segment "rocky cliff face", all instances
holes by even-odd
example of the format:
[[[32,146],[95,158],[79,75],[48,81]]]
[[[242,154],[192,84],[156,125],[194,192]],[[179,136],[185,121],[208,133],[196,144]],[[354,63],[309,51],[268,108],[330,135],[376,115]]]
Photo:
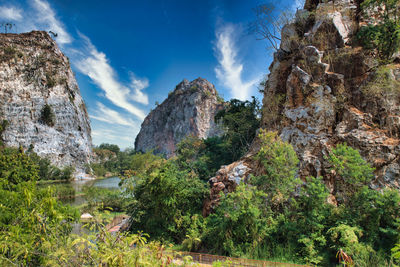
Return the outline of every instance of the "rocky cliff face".
[[[0,118],[8,121],[9,125],[3,133],[5,144],[9,146],[22,146],[26,149],[33,146],[33,150],[40,156],[49,158],[52,163],[60,167],[72,165],[76,168],[76,177],[84,174],[84,165],[90,161],[91,155],[91,130],[87,111],[69,63],[68,59],[64,56],[55,43],[46,32],[34,32],[19,34],[0,34]],[[46,104],[54,115],[50,123],[45,123],[42,112]]]
[[[265,86],[263,102],[262,128],[278,132],[282,139],[292,144],[300,160],[299,173],[300,177],[315,176],[322,176],[332,194],[336,194],[335,181],[335,174],[330,171],[330,166],[326,158],[330,151],[339,143],[345,143],[360,151],[361,155],[376,169],[375,173],[376,177],[371,186],[375,188],[391,187],[400,189],[400,67],[397,63],[379,67],[375,54],[357,46],[354,37],[360,26],[366,23],[359,15],[361,1],[338,0],[322,3],[317,0],[307,0],[306,9],[298,11],[294,22],[284,27],[282,31],[282,40],[280,48],[274,55],[274,60],[270,67],[270,73]],[[233,181],[245,180],[249,173],[257,173],[257,163],[252,160],[252,155],[257,152],[256,145],[253,150],[240,161],[224,167],[210,181],[211,186],[210,197],[205,202],[203,211],[206,216],[217,204],[220,191],[231,192],[237,185]],[[241,176],[236,170],[238,166],[243,170]]]
[[[300,177],[311,175],[324,177],[332,192],[335,192],[335,175],[329,171],[329,165],[325,157],[336,144],[345,142],[360,151],[361,155],[376,168],[376,179],[372,186],[380,187],[389,186],[399,188],[400,176],[400,119],[399,96],[400,66],[395,64],[380,66],[374,54],[357,46],[354,36],[360,25],[364,23],[357,15],[360,1],[344,0],[326,3],[321,3],[313,10],[298,10],[295,23],[285,26],[281,48],[275,55],[265,89],[263,104],[263,127],[280,133],[282,139],[290,142],[294,147],[300,159]],[[378,75],[384,75],[387,85],[380,84]]]
[[[144,152],[152,149],[156,153],[164,154],[168,157],[174,155],[177,144],[185,137],[189,135],[193,135],[200,138],[205,138],[215,136],[222,133],[221,129],[214,121],[214,117],[219,110],[223,108],[223,100],[219,99],[218,94],[215,88],[211,83],[204,79],[199,78],[191,82],[184,80],[176,86],[175,90],[171,92],[166,100],[149,113],[142,124],[141,129],[135,141],[135,150]]]

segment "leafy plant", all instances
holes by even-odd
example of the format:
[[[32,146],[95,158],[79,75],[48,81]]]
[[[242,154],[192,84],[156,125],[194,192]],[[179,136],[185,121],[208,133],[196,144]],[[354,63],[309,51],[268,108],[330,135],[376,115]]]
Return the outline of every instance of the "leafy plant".
[[[343,192],[344,196],[348,196],[353,194],[371,181],[374,176],[373,172],[374,170],[361,156],[358,151],[350,147],[345,144],[338,144],[332,151],[329,155],[328,159],[332,167],[331,169],[336,176],[336,186],[339,191]]]
[[[221,123],[225,128],[224,139],[227,143],[226,149],[228,149],[232,156],[231,161],[232,162],[240,158],[249,148],[256,134],[256,130],[260,127],[260,111],[261,111],[259,103],[254,96],[252,101],[241,101],[233,98],[226,107],[226,108],[218,112],[215,117],[215,121]]]
[[[293,192],[295,188],[300,182],[298,178],[296,178],[297,166],[299,161],[293,147],[288,143],[282,141],[276,132],[269,132],[265,130],[261,130],[259,136],[261,147],[255,158],[257,160],[262,164],[264,175],[253,177],[251,181],[253,184],[257,185],[259,189],[263,190],[268,194],[272,204],[278,205],[287,200],[289,193]]]
[[[45,124],[52,127],[55,125],[55,115],[50,105],[46,104],[45,104],[42,109],[41,112],[41,121]]]
[[[392,57],[400,48],[400,18],[398,13],[399,8],[399,4],[397,0],[366,0],[360,6],[365,10],[376,7],[382,7],[383,12],[378,12],[379,18],[378,23],[362,27],[357,35],[358,39],[365,48],[370,49],[377,49],[379,57],[385,62],[389,61]]]

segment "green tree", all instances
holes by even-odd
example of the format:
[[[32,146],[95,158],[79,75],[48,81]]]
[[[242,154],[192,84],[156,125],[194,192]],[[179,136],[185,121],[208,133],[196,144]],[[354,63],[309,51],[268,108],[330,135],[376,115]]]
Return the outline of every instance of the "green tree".
[[[46,104],[45,104],[42,109],[41,112],[41,121],[45,124],[52,127],[53,126],[55,125],[55,115],[50,105]]]
[[[224,138],[228,144],[227,148],[230,152],[232,156],[231,161],[232,162],[240,158],[246,152],[247,152],[256,134],[256,132],[260,125],[260,106],[256,98],[253,97],[253,101],[241,101],[233,98],[229,103],[226,108],[218,112],[215,117],[215,121],[222,123],[225,128],[225,133]]]
[[[358,39],[361,41],[362,45],[368,49],[377,49],[380,58],[384,61],[389,61],[392,57],[400,48],[400,27],[399,4],[399,0],[365,0],[360,6],[365,10],[369,10],[381,6],[383,11],[378,11],[379,20],[377,24],[372,24],[361,28],[358,34]],[[370,16],[367,11],[366,15]]]
[[[268,206],[266,204],[266,194],[255,187],[248,185],[242,184],[237,187],[235,191],[226,195],[222,195],[219,205],[214,214],[211,214],[207,219],[206,232],[204,238],[205,242],[210,245],[213,252],[228,255],[237,256],[250,255],[255,256],[258,250],[265,239],[274,228],[274,221],[270,218]]]
[[[101,149],[105,149],[113,152],[116,154],[117,154],[121,151],[120,150],[119,146],[115,144],[103,143],[99,145],[100,150]]]
[[[336,188],[339,194],[342,193],[345,198],[350,196],[367,184],[371,181],[374,176],[373,172],[374,170],[361,156],[358,151],[350,147],[345,144],[339,144],[330,152],[328,159],[330,164],[332,165],[331,170],[336,176],[335,178]]]
[[[136,171],[136,176],[131,178],[126,178],[124,182],[129,195],[133,197],[133,201],[128,210],[131,216],[131,230],[135,232],[141,230],[147,232],[154,238],[160,238],[177,242],[181,242],[184,238],[186,234],[186,230],[190,227],[192,215],[200,213],[202,206],[202,202],[205,197],[207,190],[204,183],[192,175],[186,170],[181,170],[173,160],[165,161],[156,159],[156,161],[148,165],[140,166],[140,171]],[[133,180],[134,186],[131,186]]]
[[[12,263],[21,266],[37,266],[42,265],[45,261],[45,257],[50,250],[49,243],[58,244],[71,231],[71,226],[70,222],[77,219],[77,211],[67,206],[64,206],[54,198],[51,188],[41,189],[37,188],[36,183],[38,179],[38,167],[22,149],[14,149],[6,148],[1,150],[0,157],[0,194],[2,197],[0,200],[0,264],[5,265]]]
[[[299,161],[293,148],[288,142],[283,142],[276,132],[269,132],[265,130],[261,130],[259,136],[261,147],[255,158],[264,167],[263,170],[264,174],[252,178],[251,182],[259,188],[267,193],[272,205],[277,205],[281,204],[289,198],[289,194],[294,191],[295,187],[301,182],[296,176],[298,168],[297,167]]]
[[[177,146],[176,155],[177,155],[176,160],[180,168],[189,170],[195,173],[200,179],[207,180],[214,175],[217,170],[223,165],[231,163],[232,156],[229,149],[228,150],[229,144],[222,137],[213,137],[205,139],[204,140],[191,135],[189,135],[180,142]]]

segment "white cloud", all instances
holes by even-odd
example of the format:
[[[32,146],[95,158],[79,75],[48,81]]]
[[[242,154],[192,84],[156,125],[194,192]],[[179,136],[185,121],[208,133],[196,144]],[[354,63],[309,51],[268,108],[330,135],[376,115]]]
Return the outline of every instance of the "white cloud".
[[[36,27],[40,27],[41,30],[45,29],[48,31],[52,31],[58,35],[56,39],[58,43],[62,45],[67,44],[72,42],[72,38],[65,29],[63,24],[57,19],[54,11],[51,7],[48,2],[40,0],[31,0],[32,5],[36,11],[36,17],[34,23]]]
[[[249,98],[253,87],[257,82],[259,78],[246,82],[242,80],[243,65],[237,59],[237,54],[238,50],[235,46],[234,33],[237,29],[232,25],[227,25],[217,30],[216,35],[217,40],[216,44],[214,48],[217,54],[217,57],[219,64],[215,69],[216,75],[219,81],[226,87],[231,90],[231,94],[233,98],[236,98],[241,100],[245,100]]]
[[[293,6],[292,7],[294,11],[297,11],[297,9],[303,9],[305,2],[305,0],[296,0],[293,2]]]
[[[1,6],[0,9],[0,18],[4,20],[20,21],[22,18],[22,10],[15,7],[9,6],[10,7],[5,6]]]
[[[92,132],[93,143],[96,145],[100,145],[102,143],[111,143],[116,144],[123,149],[129,147],[133,147],[135,137],[139,131],[138,127],[132,126],[134,127],[121,126],[117,125],[111,128],[97,123],[95,128]]]
[[[134,91],[118,82],[116,77],[116,73],[109,63],[104,53],[98,51],[86,36],[79,34],[85,40],[88,52],[87,58],[82,59],[75,63],[79,71],[86,75],[100,88],[105,92],[105,97],[111,101],[114,104],[128,111],[140,119],[145,119],[145,113],[127,100],[133,98],[137,92],[142,93],[139,89]],[[140,88],[143,89],[138,85],[136,89]],[[142,101],[145,99],[142,96]]]
[[[148,96],[141,91],[143,90],[149,86],[149,83],[148,79],[139,79],[132,73],[130,74],[131,78],[131,86],[134,91],[132,95],[131,94],[131,99],[136,102],[143,104],[148,105]]]
[[[118,124],[127,126],[131,126],[135,123],[131,120],[123,117],[121,114],[114,110],[106,107],[105,105],[99,102],[97,102],[97,107],[96,114],[94,115],[90,115],[91,118],[111,124]]]

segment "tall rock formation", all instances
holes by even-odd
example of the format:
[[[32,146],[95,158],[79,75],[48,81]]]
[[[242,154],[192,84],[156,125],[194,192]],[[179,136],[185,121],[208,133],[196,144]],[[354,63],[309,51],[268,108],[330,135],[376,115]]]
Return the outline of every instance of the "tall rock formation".
[[[142,124],[141,129],[135,140],[135,150],[145,152],[153,149],[155,153],[163,154],[168,157],[173,156],[177,145],[185,136],[192,135],[201,138],[205,138],[220,135],[222,130],[214,121],[214,117],[219,110],[223,108],[223,100],[219,98],[218,94],[215,88],[211,83],[204,79],[199,78],[191,82],[184,80],[176,86],[174,91],[171,92],[166,100],[149,113]]]
[[[67,57],[63,55],[52,38],[46,32],[34,31],[29,33],[17,34],[0,34],[0,119],[10,122],[2,135],[6,145],[11,146],[22,146],[27,149],[31,147],[40,156],[49,158],[52,163],[59,167],[72,166],[76,168],[75,176],[81,176],[84,172],[84,165],[90,162],[91,154],[91,129],[86,108]],[[49,114],[44,114],[46,109]]]
[[[289,142],[294,148],[300,160],[299,177],[322,176],[332,195],[336,194],[336,177],[326,157],[337,144],[344,143],[358,150],[364,159],[374,167],[376,179],[370,184],[374,188],[390,187],[400,189],[400,66],[396,63],[380,67],[375,53],[364,49],[356,44],[355,36],[360,26],[367,24],[360,15],[360,4],[363,0],[338,0],[321,3],[317,0],[306,0],[306,9],[297,11],[295,21],[282,29],[282,38],[280,49],[276,52],[265,87],[263,101],[262,128],[272,131],[277,131],[282,139]],[[235,189],[237,181],[245,180],[250,173],[257,175],[257,163],[251,158],[257,151],[257,141],[249,154],[239,161],[220,169],[215,177],[210,179],[211,188],[209,197],[205,202],[203,213],[208,215],[218,202],[220,191],[227,193]]]
[[[325,157],[337,143],[345,143],[360,151],[361,155],[374,167],[377,179],[373,182],[373,186],[380,187],[388,186],[400,189],[400,93],[399,89],[384,88],[376,78],[383,72],[390,86],[399,87],[400,77],[400,67],[396,65],[378,66],[378,61],[375,54],[356,45],[355,34],[361,25],[366,23],[358,15],[360,1],[342,0],[334,2],[321,3],[313,10],[302,10],[297,12],[295,22],[284,27],[282,37],[281,49],[275,54],[264,95],[262,124],[264,128],[278,131],[283,139],[290,142],[294,147],[300,159],[300,176],[305,177],[310,175],[323,177],[333,193],[335,192],[335,174],[329,171],[331,167]]]

